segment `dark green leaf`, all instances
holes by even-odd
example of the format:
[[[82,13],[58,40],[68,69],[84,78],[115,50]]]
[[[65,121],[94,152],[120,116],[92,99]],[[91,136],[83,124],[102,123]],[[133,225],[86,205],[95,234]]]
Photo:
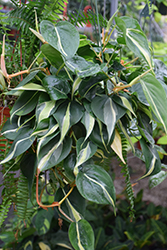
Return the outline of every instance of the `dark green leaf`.
[[[84,198],[99,204],[111,204],[115,209],[115,190],[114,185],[111,178],[107,172],[101,167],[96,165],[85,165],[78,174],[76,178],[76,185],[79,191]]]
[[[2,164],[6,162],[7,162],[15,157],[20,155],[25,152],[31,146],[35,139],[35,136],[32,136],[33,129],[25,128],[23,128],[21,132],[16,138],[12,144],[12,145],[7,156],[6,157],[1,163]]]
[[[38,233],[38,235],[42,235],[46,234],[49,230],[50,228],[50,224],[54,214],[54,210],[53,212],[52,208],[50,208],[47,210],[41,209],[37,210],[37,211],[34,215],[32,220],[33,224],[35,227]]]
[[[43,80],[42,83],[44,87],[49,95],[52,101],[53,100],[66,99],[68,98],[67,95],[70,91],[70,86],[67,80],[63,80],[61,77],[57,76],[49,75],[50,76],[46,76]]]
[[[39,94],[38,92],[30,91],[24,91],[20,97],[17,100],[10,113],[12,119],[13,116],[16,115],[20,116],[28,114],[35,108],[38,101]]]
[[[87,221],[82,219],[83,220],[79,220],[81,221],[71,223],[69,230],[69,238],[71,243],[75,250],[94,250],[94,234],[92,229],[90,225]]]
[[[63,60],[60,52],[54,48],[49,44],[44,44],[41,46],[41,50],[46,59],[50,62],[49,63],[58,69],[62,64],[63,66],[64,61]]]
[[[41,33],[44,39],[52,46],[57,50],[66,58],[71,58],[76,52],[78,48],[79,44],[79,34],[76,28],[70,23],[66,21],[61,21],[57,22],[55,26],[49,21],[45,20],[40,23],[40,27]]]

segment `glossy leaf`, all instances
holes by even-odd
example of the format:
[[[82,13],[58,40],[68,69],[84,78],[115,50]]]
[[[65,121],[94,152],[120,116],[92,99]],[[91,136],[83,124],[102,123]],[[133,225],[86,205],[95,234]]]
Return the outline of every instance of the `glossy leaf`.
[[[17,100],[10,113],[11,117],[10,116],[11,121],[13,117],[15,115],[25,115],[30,113],[35,108],[38,101],[39,94],[38,92],[30,91],[28,92],[23,92],[22,94]]]
[[[148,176],[154,175],[160,172],[161,170],[161,162],[158,154],[155,148],[148,144],[146,144],[145,140],[142,138],[140,141],[140,143],[145,160],[146,168],[146,173],[139,179],[142,179]]]
[[[71,58],[76,52],[78,48],[79,44],[79,34],[76,28],[69,22],[65,21],[61,21],[57,22],[55,26],[49,21],[45,20],[40,23],[40,27],[41,33],[45,40],[52,46],[57,50],[66,58]]]
[[[2,135],[6,138],[10,140],[15,140],[15,139],[21,132],[24,127],[29,127],[29,123],[24,124],[26,125],[20,126],[22,125],[20,117],[16,115],[14,115],[12,119],[12,121],[9,119],[6,121],[1,131],[1,135]]]
[[[74,73],[76,73],[78,77],[82,78],[94,75],[102,71],[100,66],[97,64],[90,62],[87,61],[82,57],[76,55],[65,62],[66,66]]]
[[[63,80],[61,77],[57,76],[49,75],[50,76],[46,76],[43,80],[42,83],[44,87],[49,95],[52,101],[53,100],[66,99],[68,98],[67,95],[70,91],[70,86],[67,80]]]
[[[124,106],[136,117],[136,114],[135,114],[129,101],[127,100],[129,99],[124,98],[126,97],[120,96],[121,99]]]
[[[96,165],[85,165],[78,174],[76,178],[76,185],[79,191],[84,198],[93,202],[100,204],[111,204],[114,208],[115,210],[115,190],[113,182],[111,178],[107,172],[101,167]]]
[[[64,160],[64,164],[65,174],[67,177],[71,182],[75,181],[75,176],[73,172],[74,168],[76,164],[76,154],[74,153],[70,153],[72,154],[69,154],[67,158]]]
[[[68,137],[64,139],[64,140],[60,145],[59,142],[59,136],[57,136],[54,138],[47,144],[40,149],[38,155],[38,169],[41,171],[49,169],[56,165],[64,159],[66,158],[69,153],[71,149],[72,140]]]
[[[46,91],[41,85],[33,83],[27,83],[26,85],[22,86],[19,87],[19,86],[15,88],[8,93],[8,95],[17,95],[17,92],[21,92],[26,90],[27,91],[37,91],[46,92]]]
[[[56,107],[56,102],[52,100],[50,101],[43,102],[38,104],[36,108],[36,119],[38,122],[39,123],[43,120],[49,117],[54,111]]]
[[[7,156],[6,157],[1,163],[1,164],[5,164],[3,163],[7,162],[17,156],[21,155],[23,153],[31,146],[35,139],[35,136],[32,136],[33,129],[25,128],[23,130],[22,128],[22,133],[18,135],[12,144],[12,145]]]
[[[87,139],[90,135],[94,127],[95,122],[95,118],[86,111],[85,112],[83,116],[81,121],[84,125],[86,129],[87,133],[85,138],[85,142]]]
[[[70,227],[68,232],[70,241],[75,250],[94,250],[94,234],[92,229],[90,225],[87,221],[82,219],[83,220],[79,220],[81,221],[71,223]]]
[[[94,98],[92,103],[91,106],[93,112],[96,116],[99,119],[107,126],[108,138],[108,144],[110,140],[115,127],[116,121],[116,115],[117,113],[116,108],[113,102],[112,103],[112,99],[104,95],[100,96],[98,96]]]
[[[92,88],[100,83],[100,81],[107,79],[107,76],[103,73],[99,73],[95,76],[90,76],[89,78],[83,79],[79,86],[79,93],[82,97],[84,97],[82,96],[87,97],[89,92]]]
[[[149,179],[149,187],[151,188],[155,187],[164,181],[167,177],[167,172],[166,172],[162,170],[160,172],[156,174],[151,176]]]
[[[72,192],[65,200],[61,205],[61,211],[59,209],[58,211],[61,215],[63,218],[69,222],[73,221],[76,222],[82,219],[83,217],[81,213],[84,212],[86,203],[85,204],[85,199],[81,196],[76,187]],[[70,189],[64,188],[66,189],[58,189],[55,196],[55,200],[59,200],[59,201],[65,197],[69,190]],[[61,213],[62,210],[64,214],[68,216],[66,217]]]
[[[64,62],[63,60],[60,52],[54,48],[49,44],[44,44],[41,46],[41,50],[46,59],[50,62],[49,63],[58,69]]]
[[[74,174],[77,175],[78,173],[78,166],[79,166],[85,162],[93,156],[97,150],[97,146],[90,141],[86,142],[84,142],[84,138],[80,138],[77,142],[76,146],[77,150],[77,160],[76,164],[74,168]]]
[[[155,115],[162,124],[167,134],[167,118],[166,113],[167,101],[166,94],[162,86],[159,82],[153,75],[149,74],[148,74],[139,80],[141,84],[145,95],[147,100],[151,107],[151,108]]]
[[[136,20],[129,17],[116,17],[115,20],[118,27],[123,31],[124,37],[126,41],[126,44],[133,53],[139,57],[145,60],[152,69],[152,63],[150,51],[147,39],[145,35],[141,29],[140,26]]]
[[[70,102],[68,103],[66,102],[61,105],[60,105],[56,111],[53,116],[57,121],[59,125],[60,131],[61,129],[61,133],[60,144],[61,142],[67,133],[70,127],[75,124],[82,118],[83,114],[83,108],[79,103],[75,102]]]

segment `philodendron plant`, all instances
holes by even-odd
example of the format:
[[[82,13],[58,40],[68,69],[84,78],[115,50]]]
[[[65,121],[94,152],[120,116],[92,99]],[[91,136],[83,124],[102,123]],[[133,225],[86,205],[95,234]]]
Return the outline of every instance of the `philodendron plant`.
[[[133,191],[129,179],[129,175],[126,157],[129,146],[134,154],[141,155],[146,164],[146,173],[142,178],[156,174],[161,171],[161,163],[158,152],[161,149],[154,145],[153,130],[157,121],[163,125],[165,132],[167,131],[167,102],[166,93],[163,87],[164,83],[157,80],[154,73],[154,67],[147,40],[137,21],[127,17],[115,18],[118,34],[117,41],[111,41],[110,22],[106,28],[106,33],[102,37],[101,45],[97,45],[78,33],[77,29],[67,21],[61,21],[55,24],[48,21],[42,21],[40,25],[40,33],[34,30],[31,31],[43,42],[38,59],[38,68],[29,69],[27,77],[13,90],[6,92],[6,95],[16,95],[18,98],[10,113],[10,118],[5,124],[2,130],[2,135],[13,142],[8,154],[0,163],[5,164],[15,158],[15,163],[19,164],[21,171],[28,181],[29,195],[32,201],[34,196],[34,180],[36,180],[36,200],[39,206],[46,210],[53,208],[57,210],[60,217],[68,222],[69,227],[68,234],[71,245],[69,249],[84,250],[94,250],[94,234],[91,225],[84,219],[86,207],[86,200],[99,204],[110,204],[113,208],[113,212],[116,213],[116,198],[114,184],[109,174],[104,168],[102,162],[110,155],[117,155],[121,163],[126,176],[127,192],[130,198],[131,209],[133,212]],[[54,200],[50,203],[43,199],[44,188],[49,186],[54,194]],[[130,49],[137,57],[126,61],[121,58],[124,48]],[[140,142],[141,151],[135,150],[132,140],[135,136]],[[41,188],[42,177],[45,172],[46,183]],[[44,219],[44,227],[47,227]]]

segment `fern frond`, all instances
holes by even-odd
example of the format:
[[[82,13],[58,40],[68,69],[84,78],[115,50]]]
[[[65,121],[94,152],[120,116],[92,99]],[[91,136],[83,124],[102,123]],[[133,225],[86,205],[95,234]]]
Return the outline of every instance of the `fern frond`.
[[[11,201],[9,198],[5,197],[3,200],[3,201],[0,207],[0,227],[1,227],[7,216],[12,202]]]
[[[85,13],[83,12],[79,13],[76,11],[75,13],[71,13],[70,15],[68,14],[69,21],[74,25],[76,22],[76,17],[77,19],[77,26],[81,26],[85,25],[88,21],[90,22],[92,26],[94,26],[98,25],[98,23],[97,16],[91,11],[87,12],[85,16]],[[106,27],[107,25],[107,19],[105,19],[100,13],[99,15],[99,23],[101,28]]]
[[[28,221],[30,218],[34,210],[31,208],[29,208],[28,203],[29,199],[28,184],[27,178],[21,173],[19,177],[17,189],[16,198],[16,213],[21,221]]]

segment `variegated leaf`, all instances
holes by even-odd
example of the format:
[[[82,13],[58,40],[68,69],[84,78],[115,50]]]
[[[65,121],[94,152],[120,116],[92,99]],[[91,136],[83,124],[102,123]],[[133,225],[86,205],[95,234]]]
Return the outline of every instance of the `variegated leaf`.
[[[92,157],[95,153],[97,149],[97,146],[90,141],[88,142],[84,142],[84,138],[80,138],[77,142],[77,146],[76,144],[77,150],[77,160],[76,164],[74,168],[74,174],[77,175],[78,173],[78,166],[79,166],[85,162]]]
[[[82,219],[83,220],[79,220],[81,221],[71,223],[70,227],[69,228],[69,238],[71,243],[75,250],[94,250],[94,234],[92,229],[90,225],[87,221]]]
[[[28,83],[28,84],[18,87],[15,88],[8,93],[11,95],[16,95],[14,94],[20,91],[35,91],[46,92],[45,88],[42,86],[38,84],[32,83]]]
[[[115,198],[116,200],[115,194],[115,190],[113,182],[110,176],[102,167],[95,165],[89,164],[91,165],[87,165],[83,166],[79,173],[77,174],[76,179],[76,185],[79,191],[84,198],[93,202],[100,204],[111,204],[115,211]]]
[[[38,169],[41,171],[49,169],[56,165],[60,162],[65,158],[66,158],[69,153],[71,149],[72,141],[70,137],[65,138],[61,144],[60,145],[59,142],[60,139],[59,136],[56,136],[56,137],[49,141],[49,143],[48,143],[39,150],[38,157]],[[59,143],[59,146],[56,145],[58,145]]]
[[[51,100],[49,101],[43,102],[39,104],[38,105],[36,109],[36,118],[39,124],[43,119],[44,119],[48,118],[52,113],[56,107],[56,105],[55,107],[56,101]]]
[[[105,95],[101,95],[94,98],[92,104],[91,103],[92,110],[96,116],[98,118],[107,126],[108,136],[108,144],[110,140],[114,130],[116,122],[116,118],[117,112],[115,104],[113,103],[111,98],[110,98]]]
[[[146,173],[139,179],[142,179],[148,176],[154,175],[160,172],[161,170],[161,161],[159,157],[158,153],[155,148],[154,146],[153,148],[151,144],[147,144],[143,138],[140,140],[140,144],[142,149],[143,156],[144,155],[146,167]]]
[[[166,94],[163,87],[162,86],[159,82],[152,74],[149,73],[141,79],[140,80],[141,86],[142,84],[143,91],[148,102],[149,103],[151,108],[155,115],[164,127],[166,134],[167,132],[167,112],[166,114],[167,101]]]
[[[121,99],[124,106],[136,117],[136,114],[135,114],[129,101],[127,101],[129,100],[122,96],[119,96]]]
[[[28,92],[23,92],[22,94],[17,100],[12,109],[10,113],[10,120],[12,120],[13,116],[16,115],[20,116],[28,114],[33,110],[34,110],[38,101],[39,94],[38,92],[30,91]]]
[[[45,20],[40,23],[40,27],[41,33],[44,39],[52,46],[57,50],[67,59],[67,58],[71,58],[76,52],[78,48],[79,44],[79,34],[76,28],[70,23],[66,21],[61,21],[57,22],[55,26],[54,25],[52,22]]]
[[[84,125],[86,129],[87,133],[85,138],[85,142],[87,139],[91,133],[94,127],[95,122],[95,118],[86,111],[85,110],[84,116],[83,116],[81,121]]]
[[[53,115],[54,117],[57,121],[58,122],[61,133],[61,137],[59,143],[60,144],[62,140],[63,140],[67,133],[70,127],[75,124],[82,118],[83,114],[83,107],[78,103],[73,101],[68,103],[66,102],[59,106],[55,113]]]
[[[5,164],[4,163],[9,161],[17,156],[21,155],[23,153],[31,146],[34,141],[36,137],[34,136],[32,136],[33,129],[25,128],[23,128],[21,132],[22,133],[18,135],[12,144],[8,154],[5,159],[1,162],[1,164]]]

